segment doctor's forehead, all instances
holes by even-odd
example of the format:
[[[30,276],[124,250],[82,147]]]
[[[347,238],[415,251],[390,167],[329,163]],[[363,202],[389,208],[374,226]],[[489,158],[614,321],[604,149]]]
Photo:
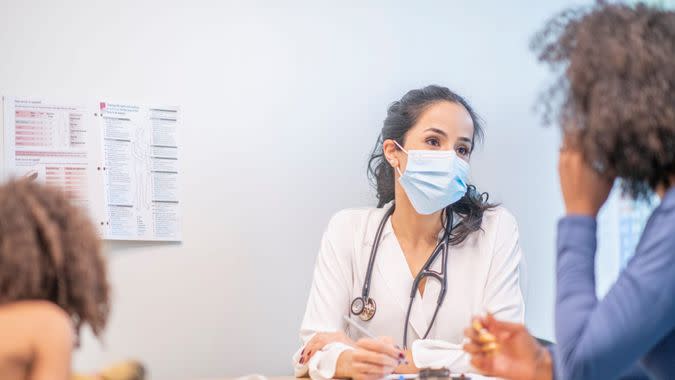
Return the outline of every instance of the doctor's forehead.
[[[422,132],[430,128],[435,128],[445,132],[450,138],[465,137],[472,139],[474,130],[473,122],[469,113],[461,104],[445,101],[432,104],[424,110],[411,130],[415,130]]]

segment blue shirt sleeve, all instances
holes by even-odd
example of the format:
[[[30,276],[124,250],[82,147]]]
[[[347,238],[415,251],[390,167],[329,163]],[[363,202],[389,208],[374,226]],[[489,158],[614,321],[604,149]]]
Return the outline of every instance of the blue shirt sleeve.
[[[634,364],[620,376],[619,380],[649,380],[649,377],[645,371],[641,367],[636,364]],[[557,365],[558,361],[556,360],[557,346],[555,345],[551,345],[546,347],[547,351],[548,350],[552,360],[552,366],[553,370],[552,377],[553,380],[558,380],[562,379],[560,372],[561,370]]]
[[[557,343],[555,359],[559,379],[606,379],[617,378],[622,375],[673,329],[675,322],[675,309],[672,298],[675,293],[675,277],[672,272],[675,267],[675,255],[673,251],[673,220],[659,220],[660,216],[656,212],[649,220],[633,258],[603,300],[599,301],[596,297],[594,263],[596,247],[596,222],[592,217],[578,216],[569,216],[562,219],[558,224],[557,257],[557,277],[555,325]]]

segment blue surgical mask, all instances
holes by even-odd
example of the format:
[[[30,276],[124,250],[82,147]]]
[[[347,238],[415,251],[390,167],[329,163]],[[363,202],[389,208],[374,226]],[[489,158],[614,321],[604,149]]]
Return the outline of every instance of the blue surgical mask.
[[[397,169],[400,176],[399,181],[416,211],[420,214],[428,215],[440,210],[460,200],[467,191],[467,183],[469,171],[469,164],[457,156],[454,151],[422,150],[413,150],[407,151],[397,144],[408,156],[407,166],[403,174],[398,167]]]

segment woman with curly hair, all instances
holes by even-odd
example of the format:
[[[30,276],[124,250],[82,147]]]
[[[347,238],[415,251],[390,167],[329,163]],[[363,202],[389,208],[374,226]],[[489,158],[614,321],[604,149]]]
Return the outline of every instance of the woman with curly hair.
[[[483,373],[513,379],[556,378],[569,379],[611,379],[623,377],[673,379],[675,372],[675,12],[641,4],[633,6],[600,2],[589,11],[567,11],[550,22],[532,43],[541,61],[564,70],[564,74],[544,99],[563,129],[564,140],[559,163],[560,180],[567,215],[558,223],[556,311],[555,325],[557,345],[546,349],[538,344],[522,325],[499,321],[490,315],[477,322],[494,335],[497,349],[487,353],[486,334],[471,327],[464,332],[470,340],[464,347],[472,356],[472,364]],[[634,198],[647,198],[654,192],[660,196],[661,202],[651,215],[642,235],[634,256],[604,299],[597,300],[595,285],[596,215],[607,198],[615,178],[620,178],[624,190]]]
[[[27,180],[16,180],[0,186],[0,379],[63,380],[70,378],[71,354],[81,327],[87,324],[98,337],[105,326],[109,312],[109,291],[104,260],[96,230],[83,211],[73,206],[61,191],[43,186]]]

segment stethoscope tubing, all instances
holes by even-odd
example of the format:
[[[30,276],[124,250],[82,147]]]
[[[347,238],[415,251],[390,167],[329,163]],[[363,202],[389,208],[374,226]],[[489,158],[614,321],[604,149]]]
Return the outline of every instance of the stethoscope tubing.
[[[422,339],[426,339],[434,323],[445,296],[447,285],[447,264],[449,244],[449,238],[454,227],[453,218],[453,213],[446,210],[446,214],[449,214],[443,239],[437,245],[414,280],[410,295],[410,299],[407,310],[403,336],[403,347],[407,349],[407,336],[411,310],[420,282],[427,277],[432,277],[438,280],[441,284],[441,288],[434,313],[431,321]],[[366,274],[362,289],[361,300],[365,305],[369,299],[370,284],[375,260],[381,239],[382,233],[386,222],[393,213],[395,209],[395,203],[385,213],[377,229],[371,250]],[[442,259],[441,271],[437,272],[430,269],[440,252]],[[446,227],[451,225],[450,230]]]

